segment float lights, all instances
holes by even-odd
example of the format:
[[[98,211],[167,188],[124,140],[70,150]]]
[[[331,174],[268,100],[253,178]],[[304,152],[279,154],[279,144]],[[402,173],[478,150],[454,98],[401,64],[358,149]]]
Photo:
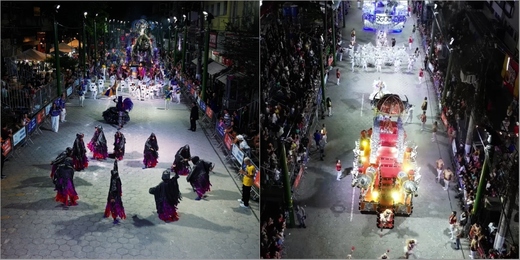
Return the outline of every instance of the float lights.
[[[398,201],[400,197],[399,195],[400,195],[398,191],[394,190],[393,192],[392,190],[392,198],[394,201]]]
[[[366,157],[362,157],[361,159],[362,163],[365,163],[367,159]]]
[[[363,140],[361,144],[362,144],[363,147],[367,147],[368,145],[368,141],[367,140]]]
[[[377,199],[379,195],[379,192],[376,190],[375,189],[372,193],[374,199],[375,197]]]
[[[449,44],[452,45],[454,41],[454,38],[452,36]]]

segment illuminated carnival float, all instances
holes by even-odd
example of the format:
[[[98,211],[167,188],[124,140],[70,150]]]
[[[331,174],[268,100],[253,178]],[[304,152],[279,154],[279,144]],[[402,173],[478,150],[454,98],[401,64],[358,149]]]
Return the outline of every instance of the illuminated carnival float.
[[[393,228],[393,215],[411,216],[413,209],[413,198],[417,196],[419,184],[421,178],[420,169],[416,164],[416,147],[413,143],[405,142],[406,136],[401,116],[405,110],[406,105],[397,94],[386,94],[377,100],[373,122],[373,127],[367,130],[363,130],[354,150],[355,155],[352,172],[352,187],[360,188],[359,209],[361,213],[373,213],[378,214],[377,224],[379,228]]]
[[[397,1],[380,0],[376,1],[368,1],[364,2],[363,7],[363,14],[362,16],[365,30],[373,30],[391,32],[401,32],[406,22],[408,10],[407,1]]]

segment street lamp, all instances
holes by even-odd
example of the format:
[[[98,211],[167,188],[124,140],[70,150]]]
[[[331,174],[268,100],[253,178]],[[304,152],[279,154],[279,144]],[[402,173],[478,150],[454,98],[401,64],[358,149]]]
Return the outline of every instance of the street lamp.
[[[188,26],[187,19],[186,15],[183,15],[184,26],[183,43],[182,52],[182,72],[185,72],[185,68],[186,60],[185,61],[186,55],[186,48],[187,36],[187,32]]]
[[[206,94],[207,82],[208,72],[208,68],[209,48],[209,38],[210,32],[209,34],[211,21],[215,17],[210,13],[203,11],[204,16],[206,21],[207,21],[207,28],[205,34],[205,42],[204,46],[205,54],[204,52],[203,71],[202,90],[201,97],[202,101],[206,102],[206,98],[205,100]]]
[[[57,94],[60,97],[62,93],[61,88],[61,72],[59,55],[58,36],[58,24],[56,18],[56,13],[57,14],[60,7],[60,5],[56,5],[55,8],[54,21],[54,50],[55,54],[56,70],[56,74]]]

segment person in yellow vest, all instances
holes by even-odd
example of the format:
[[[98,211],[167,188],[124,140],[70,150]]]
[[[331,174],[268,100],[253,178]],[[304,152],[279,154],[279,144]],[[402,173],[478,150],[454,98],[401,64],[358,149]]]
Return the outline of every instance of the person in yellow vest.
[[[243,176],[243,181],[242,179],[243,184],[242,191],[242,199],[237,200],[240,202],[240,207],[247,208],[249,208],[249,202],[251,190],[251,188],[254,183],[254,176],[256,171],[256,167],[252,164],[251,159],[248,157],[244,157],[244,161],[246,165],[244,170],[240,170],[240,173],[245,176]]]

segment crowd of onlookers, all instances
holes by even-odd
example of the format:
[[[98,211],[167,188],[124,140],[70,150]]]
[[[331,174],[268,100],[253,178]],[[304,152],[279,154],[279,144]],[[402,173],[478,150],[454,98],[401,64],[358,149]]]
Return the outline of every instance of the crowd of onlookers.
[[[263,210],[262,213],[261,229],[260,244],[260,258],[265,259],[282,259],[284,237],[284,231],[286,227],[286,218],[284,212],[280,207],[276,210]]]

